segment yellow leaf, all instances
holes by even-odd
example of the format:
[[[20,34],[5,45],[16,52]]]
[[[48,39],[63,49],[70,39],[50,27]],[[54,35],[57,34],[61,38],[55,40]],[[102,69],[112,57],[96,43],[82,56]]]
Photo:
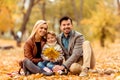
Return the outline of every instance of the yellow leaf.
[[[49,48],[44,51],[43,54],[49,58],[49,59],[53,59],[54,60],[58,58],[60,54],[58,51],[57,51],[52,47],[53,48]]]

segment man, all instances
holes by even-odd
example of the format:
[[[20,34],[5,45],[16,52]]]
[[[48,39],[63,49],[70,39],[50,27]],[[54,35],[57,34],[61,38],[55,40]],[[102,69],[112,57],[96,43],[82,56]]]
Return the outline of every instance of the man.
[[[58,66],[54,67],[54,70],[60,69],[64,69],[66,68],[70,70],[70,72],[75,73],[73,74],[80,73],[79,76],[87,76],[88,74],[88,72],[90,68],[94,68],[95,64],[95,59],[92,51],[91,46],[89,42],[90,41],[85,41],[85,40],[82,34],[76,31],[72,30],[73,28],[72,19],[70,17],[64,16],[66,17],[61,18],[59,22],[60,24],[60,29],[62,33],[58,36],[58,41],[62,48],[64,53],[65,61],[62,66]],[[81,64],[82,66],[82,67],[80,66]]]

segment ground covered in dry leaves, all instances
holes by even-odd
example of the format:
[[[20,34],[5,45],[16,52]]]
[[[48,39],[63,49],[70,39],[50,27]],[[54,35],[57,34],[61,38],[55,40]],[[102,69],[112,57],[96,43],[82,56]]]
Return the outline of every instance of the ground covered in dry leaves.
[[[77,75],[73,75],[69,73],[69,75],[64,75],[60,76],[62,75],[48,76],[44,76],[41,74],[36,74],[28,76],[16,75],[18,74],[16,74],[19,68],[18,61],[22,59],[23,59],[23,51],[22,47],[20,48],[16,47],[15,41],[8,40],[4,40],[0,39],[0,46],[13,45],[14,47],[14,49],[7,49],[9,50],[0,49],[0,80],[120,80],[120,44],[119,42],[115,42],[117,43],[106,45],[108,46],[104,48],[98,47],[100,46],[96,44],[98,43],[92,44],[96,59],[96,66],[94,70],[90,70],[89,75],[85,77],[80,77]]]

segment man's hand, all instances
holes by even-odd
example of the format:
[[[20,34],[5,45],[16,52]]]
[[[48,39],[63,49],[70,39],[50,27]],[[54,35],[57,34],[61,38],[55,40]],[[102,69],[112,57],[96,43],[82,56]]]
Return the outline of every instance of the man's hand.
[[[65,69],[65,67],[61,65],[62,66],[58,65],[55,65],[53,68],[53,72],[58,72],[56,71],[61,70]]]

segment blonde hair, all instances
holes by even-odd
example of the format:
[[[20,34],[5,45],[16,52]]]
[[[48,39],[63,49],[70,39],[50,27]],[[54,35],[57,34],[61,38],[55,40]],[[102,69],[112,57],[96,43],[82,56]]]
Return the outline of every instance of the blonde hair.
[[[55,37],[56,37],[56,35],[53,31],[49,31],[48,30],[47,35],[50,34]]]
[[[38,29],[40,25],[45,24],[47,24],[46,21],[42,20],[38,20],[35,24],[30,35],[28,39],[33,37]],[[39,26],[38,27],[38,25],[39,25]]]

